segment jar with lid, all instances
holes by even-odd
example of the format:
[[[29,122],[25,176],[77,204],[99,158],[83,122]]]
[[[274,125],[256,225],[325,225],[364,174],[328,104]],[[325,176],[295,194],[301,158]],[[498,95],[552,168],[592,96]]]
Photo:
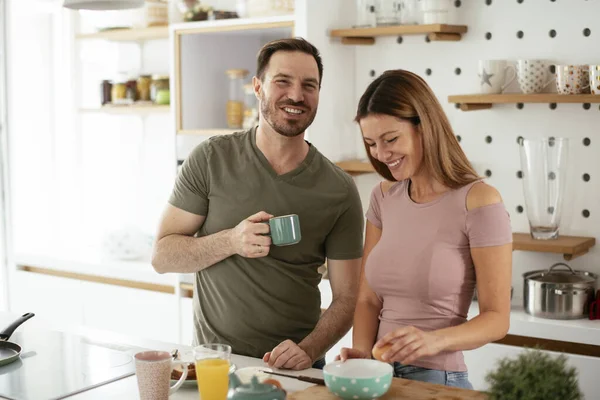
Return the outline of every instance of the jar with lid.
[[[132,78],[127,80],[126,85],[127,90],[126,93],[127,103],[130,104],[134,103],[137,99],[137,83],[135,79]]]
[[[142,75],[138,77],[136,86],[137,90],[137,99],[140,101],[151,101],[150,88],[152,79],[150,75]]]
[[[152,81],[150,87],[151,99],[154,103],[159,104],[169,104],[170,94],[169,79],[169,75],[152,75]]]
[[[243,129],[250,129],[255,127],[258,123],[258,117],[257,100],[254,91],[253,83],[249,83],[244,86],[245,98],[244,119],[243,124]]]
[[[107,104],[111,103],[111,97],[112,85],[111,81],[107,80],[103,80],[101,83],[101,105],[103,106]]]
[[[243,128],[244,112],[244,88],[243,90],[244,80],[250,71],[243,69],[230,69],[225,72],[229,78],[229,95],[226,107],[226,112],[227,126],[232,129]]]
[[[123,104],[130,104],[131,102],[130,98],[128,98],[128,91],[127,80],[114,80],[111,90],[111,98],[112,104],[122,105]]]

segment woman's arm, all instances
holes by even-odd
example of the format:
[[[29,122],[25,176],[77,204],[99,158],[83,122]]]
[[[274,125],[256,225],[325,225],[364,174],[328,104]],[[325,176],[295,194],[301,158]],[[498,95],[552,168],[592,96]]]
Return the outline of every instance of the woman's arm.
[[[510,317],[510,298],[512,267],[512,243],[503,245],[497,246],[470,248],[476,274],[477,291],[480,313],[473,319],[459,326],[438,331],[445,343],[444,350],[454,351],[474,349],[502,338],[508,333]],[[488,205],[502,202],[501,196],[496,189],[486,184],[475,184],[471,189],[467,197],[467,209],[470,210]]]
[[[382,307],[382,303],[370,287],[365,277],[365,267],[366,261],[371,251],[381,237],[381,230],[367,220],[366,227],[364,253],[362,261],[359,292],[354,318],[353,329],[353,348],[361,351],[370,356],[372,348],[376,339],[379,326],[379,314]]]
[[[437,354],[443,351],[457,351],[474,349],[504,337],[508,331],[510,318],[510,294],[512,267],[512,243],[503,245],[474,248],[470,249],[475,268],[480,314],[474,318],[461,325],[429,332],[425,332],[413,327],[400,328],[382,338],[377,344],[381,347],[393,341],[393,347],[383,355],[384,359],[409,364],[419,358]],[[485,184],[476,184],[471,189],[467,197],[467,209],[470,210],[488,205],[503,202],[496,189]]]

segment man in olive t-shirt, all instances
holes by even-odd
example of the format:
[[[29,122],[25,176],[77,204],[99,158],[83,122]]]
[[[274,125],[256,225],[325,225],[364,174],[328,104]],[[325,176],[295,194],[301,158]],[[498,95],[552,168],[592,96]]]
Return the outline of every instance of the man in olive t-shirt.
[[[279,368],[305,369],[322,360],[325,352],[347,332],[351,325],[355,305],[362,252],[363,212],[357,189],[351,178],[304,139],[304,132],[316,115],[322,70],[317,50],[303,39],[285,39],[267,44],[259,54],[257,76],[253,81],[261,109],[261,119],[258,127],[244,132],[210,138],[195,148],[183,164],[161,223],[153,257],[153,265],[158,272],[196,272],[194,299],[195,343],[223,343],[231,345],[234,353],[262,358],[271,366]],[[271,245],[267,224],[262,223],[271,217],[297,213],[299,217],[302,237],[299,243],[282,247]],[[321,276],[317,270],[327,260],[334,301],[321,317],[319,284]]]

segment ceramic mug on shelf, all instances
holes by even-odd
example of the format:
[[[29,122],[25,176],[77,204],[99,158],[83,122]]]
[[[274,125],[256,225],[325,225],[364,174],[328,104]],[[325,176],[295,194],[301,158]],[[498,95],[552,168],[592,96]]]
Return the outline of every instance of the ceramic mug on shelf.
[[[550,72],[550,63],[545,60],[539,60],[523,59],[517,61],[517,67],[516,65],[518,82],[522,92],[526,94],[539,93],[543,91],[548,85],[554,81],[554,77]]]
[[[297,214],[291,214],[287,215],[274,217],[265,222],[270,226],[270,233],[268,234],[271,238],[273,246],[285,246],[299,243],[301,239],[301,234],[299,218]]]
[[[480,92],[484,94],[495,94],[502,93],[515,79],[517,74],[514,66],[509,64],[506,60],[480,60],[479,62],[478,71]]]
[[[596,94],[596,95],[600,94],[600,65],[589,65],[589,80],[590,90],[592,94]]]
[[[139,392],[141,400],[163,400],[167,398],[180,388],[186,379],[188,372],[187,362],[177,361],[173,360],[172,356],[169,352],[161,351],[144,351],[135,354],[135,366]],[[170,377],[174,366],[182,364],[183,370],[182,375],[175,385],[170,386]]]
[[[580,94],[589,92],[589,69],[588,65],[556,65],[556,73],[555,71],[557,90],[559,94]]]

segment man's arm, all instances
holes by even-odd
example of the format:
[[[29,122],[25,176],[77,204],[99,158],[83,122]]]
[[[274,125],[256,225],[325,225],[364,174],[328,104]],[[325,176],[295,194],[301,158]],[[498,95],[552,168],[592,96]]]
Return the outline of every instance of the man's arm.
[[[352,324],[358,291],[361,263],[361,258],[350,260],[328,260],[327,265],[329,279],[332,292],[332,300],[331,304],[321,317],[315,328],[304,340],[299,343],[299,347],[305,351],[313,361],[318,360],[336,343],[348,332]]]
[[[174,272],[179,273],[191,273],[200,271],[213,265],[234,254],[239,254],[248,258],[263,257],[268,254],[270,243],[270,237],[260,235],[268,232],[268,226],[259,222],[273,217],[265,212],[260,212],[244,220],[233,229],[229,229],[210,235],[196,238],[192,236],[202,227],[206,217],[194,214],[168,204],[162,216],[153,249],[152,264],[155,270],[160,273]]]

